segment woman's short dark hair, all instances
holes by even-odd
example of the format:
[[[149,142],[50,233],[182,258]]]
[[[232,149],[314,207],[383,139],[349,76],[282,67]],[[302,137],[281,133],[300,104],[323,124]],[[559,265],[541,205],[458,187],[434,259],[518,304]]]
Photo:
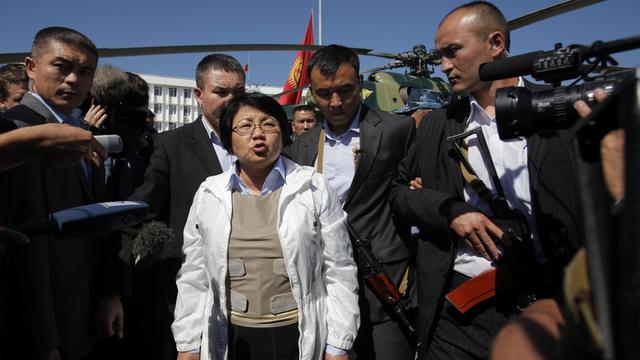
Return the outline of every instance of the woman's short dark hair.
[[[248,106],[261,111],[270,116],[274,117],[278,122],[281,132],[281,139],[283,147],[291,143],[291,128],[285,112],[280,104],[270,96],[258,93],[246,93],[240,95],[234,96],[221,111],[220,120],[220,137],[223,147],[230,152],[232,151],[232,145],[231,140],[232,134],[233,120],[241,106]]]

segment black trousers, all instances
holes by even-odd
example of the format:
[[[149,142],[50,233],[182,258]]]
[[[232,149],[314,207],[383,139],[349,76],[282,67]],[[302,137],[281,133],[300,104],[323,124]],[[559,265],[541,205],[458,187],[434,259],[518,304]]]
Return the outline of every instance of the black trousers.
[[[457,360],[472,359],[484,359],[488,358],[492,342],[498,332],[507,321],[515,317],[516,313],[513,298],[503,299],[492,298],[478,305],[467,313],[462,314],[446,300],[443,304],[439,316],[435,319],[436,323],[426,351],[426,358],[421,354],[420,358],[433,359],[453,359]],[[454,271],[449,289],[453,289],[470,278]]]
[[[415,356],[415,350],[411,343],[404,334],[396,321],[391,320],[371,325],[371,324],[362,323],[355,346],[355,354],[357,360],[413,360]]]
[[[272,328],[256,328],[244,327],[230,324],[229,329],[229,360],[295,360],[299,358],[298,342],[299,338],[298,323],[290,325]]]

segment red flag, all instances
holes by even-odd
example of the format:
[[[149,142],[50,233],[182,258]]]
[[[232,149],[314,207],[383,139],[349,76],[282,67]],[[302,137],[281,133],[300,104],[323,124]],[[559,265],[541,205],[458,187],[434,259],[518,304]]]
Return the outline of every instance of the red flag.
[[[300,103],[303,88],[309,83],[306,73],[306,68],[312,53],[311,51],[298,51],[294,60],[288,77],[283,88],[283,93],[293,89],[300,89],[281,96],[279,101],[281,105],[287,105]],[[313,24],[313,18],[311,14],[309,21],[302,43],[304,45],[314,45]]]

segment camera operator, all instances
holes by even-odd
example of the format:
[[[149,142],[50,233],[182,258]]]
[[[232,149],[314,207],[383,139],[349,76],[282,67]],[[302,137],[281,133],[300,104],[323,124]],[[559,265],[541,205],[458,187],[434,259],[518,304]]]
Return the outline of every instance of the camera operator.
[[[439,359],[444,358],[467,359],[488,357],[491,343],[498,330],[521,309],[534,299],[553,295],[558,289],[562,269],[581,243],[578,193],[575,172],[576,161],[569,144],[570,134],[560,133],[552,137],[533,136],[529,138],[506,142],[499,139],[496,128],[495,113],[496,89],[508,86],[536,87],[520,77],[486,82],[479,80],[479,65],[506,57],[509,46],[509,30],[503,14],[492,4],[479,0],[457,7],[442,20],[436,34],[435,47],[442,57],[442,69],[447,75],[455,94],[465,96],[442,109],[435,110],[426,116],[407,158],[401,163],[399,173],[392,190],[392,205],[397,216],[407,219],[420,228],[421,237],[418,241],[418,255],[419,313],[418,318],[419,358]],[[444,296],[471,280],[483,279],[479,275],[495,275],[496,265],[518,263],[512,251],[516,246],[530,251],[517,253],[527,259],[514,266],[505,266],[503,275],[517,279],[506,283],[504,290],[494,279],[486,290],[497,294],[464,311]],[[447,138],[477,128],[474,135],[462,140],[458,153]],[[511,218],[502,218],[493,201],[497,199],[509,205],[499,209]],[[475,180],[466,175],[470,167],[475,173]],[[419,177],[423,187],[410,186],[415,184]],[[484,188],[475,185],[482,183]]]
[[[581,249],[572,260],[565,273],[565,299],[559,303],[553,299],[545,299],[537,301],[524,311],[520,317],[500,331],[492,347],[491,359],[497,360],[517,358],[521,360],[559,359],[563,358],[600,359],[603,351],[600,331],[593,321],[595,312],[587,273],[586,252]],[[624,129],[615,129],[604,136],[600,142],[600,156],[603,175],[608,192],[615,203],[621,203],[624,199]],[[585,118],[591,113],[591,109],[583,100],[574,103],[574,108],[581,117]],[[608,94],[602,89],[596,89],[593,94],[598,102],[602,102]],[[577,306],[578,301],[587,305],[583,307]],[[566,296],[569,293],[574,293],[579,296]]]
[[[97,68],[93,86],[91,90],[91,96],[85,103],[84,108],[89,107],[84,116],[85,120],[93,125],[95,133],[118,135],[123,141],[123,151],[117,154],[113,154],[105,163],[106,171],[106,195],[108,200],[124,200],[131,194],[136,187],[142,183],[144,172],[149,162],[150,152],[152,148],[151,137],[147,129],[146,123],[148,102],[148,84],[136,74],[128,73],[109,65],[104,65]]]

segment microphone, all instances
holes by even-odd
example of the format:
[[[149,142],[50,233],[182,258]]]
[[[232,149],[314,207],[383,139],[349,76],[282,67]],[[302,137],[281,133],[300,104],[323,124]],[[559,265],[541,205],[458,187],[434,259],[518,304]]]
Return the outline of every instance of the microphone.
[[[93,137],[106,149],[108,153],[118,153],[122,152],[123,148],[123,142],[120,136],[111,134],[113,135],[97,135]]]
[[[158,221],[152,221],[144,225],[133,241],[131,253],[134,257],[134,265],[139,266],[147,266],[159,260],[171,257],[171,246],[175,245],[174,236],[172,229],[162,222]]]
[[[534,65],[535,60],[539,58],[546,53],[542,51],[536,51],[497,60],[490,62],[481,64],[479,70],[479,76],[482,81],[489,81],[503,79],[532,74],[535,70]]]
[[[149,211],[149,205],[143,202],[127,201],[119,201],[115,202],[105,202],[85,205],[67,209],[52,213],[49,220],[16,225],[10,229],[23,233],[28,236],[33,236],[50,233],[54,234],[58,238],[64,238],[97,235],[119,230],[143,222]]]

